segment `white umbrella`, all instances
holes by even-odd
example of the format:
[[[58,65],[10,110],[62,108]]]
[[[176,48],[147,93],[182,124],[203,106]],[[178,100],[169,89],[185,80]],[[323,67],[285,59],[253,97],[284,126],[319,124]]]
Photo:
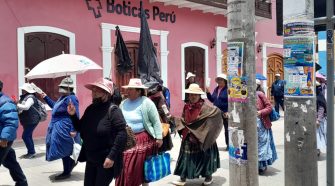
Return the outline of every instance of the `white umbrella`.
[[[55,78],[63,76],[67,76],[71,75],[80,74],[85,72],[88,70],[98,69],[102,69],[102,68],[90,59],[86,57],[81,55],[66,54],[62,54],[48,59],[41,62],[32,69],[25,77],[29,79],[46,78]]]

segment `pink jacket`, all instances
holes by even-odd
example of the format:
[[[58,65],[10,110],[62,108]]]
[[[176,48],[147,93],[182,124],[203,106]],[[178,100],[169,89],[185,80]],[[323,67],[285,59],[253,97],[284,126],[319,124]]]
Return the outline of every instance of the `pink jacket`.
[[[266,129],[270,129],[272,125],[272,124],[270,120],[269,116],[272,111],[272,105],[270,101],[267,98],[263,92],[259,91],[257,91],[256,94],[257,94],[257,98],[256,105],[257,111],[260,111],[261,113],[260,118],[263,124]]]

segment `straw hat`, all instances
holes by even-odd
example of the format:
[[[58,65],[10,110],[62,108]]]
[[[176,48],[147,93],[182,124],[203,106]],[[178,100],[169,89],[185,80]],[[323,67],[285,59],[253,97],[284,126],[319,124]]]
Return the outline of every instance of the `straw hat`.
[[[277,74],[274,75],[280,77],[281,76],[278,72]]]
[[[20,88],[20,89],[24,90],[29,93],[36,93],[36,90],[32,87],[34,86],[30,86],[32,85],[28,83],[24,83]]]
[[[227,80],[227,78],[226,74],[220,74],[215,78],[216,82],[218,79],[222,79]]]
[[[127,88],[125,89],[130,88],[135,88],[146,89],[149,87],[144,86],[142,83],[141,79],[137,78],[132,78],[131,80],[130,78],[128,85],[122,86],[122,88]]]
[[[190,77],[195,77],[196,75],[190,72],[188,72],[186,78],[187,81]]]
[[[257,79],[256,78],[256,83],[257,85],[261,85],[261,81]]]
[[[104,78],[99,78],[96,82],[87,84],[86,83],[85,87],[90,90],[93,90],[94,87],[97,87],[102,89],[108,93],[112,95],[113,95],[114,91],[113,82],[108,80]]]
[[[194,83],[193,83],[191,84],[190,84],[189,88],[185,90],[185,93],[194,94],[201,94],[199,95],[205,94],[201,88],[200,88],[198,84]]]

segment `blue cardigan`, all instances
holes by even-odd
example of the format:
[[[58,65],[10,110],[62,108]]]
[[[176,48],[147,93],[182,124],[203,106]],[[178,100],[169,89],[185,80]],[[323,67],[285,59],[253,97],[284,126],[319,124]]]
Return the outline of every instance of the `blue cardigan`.
[[[217,96],[218,94],[218,85],[214,90],[212,94],[208,93],[207,94],[207,98],[216,106],[223,112],[228,112],[228,97],[227,86],[222,89],[219,96]]]
[[[3,140],[10,141],[14,141],[16,137],[16,131],[18,127],[18,113],[16,107],[14,103],[9,97],[4,95],[0,92],[0,139]]]

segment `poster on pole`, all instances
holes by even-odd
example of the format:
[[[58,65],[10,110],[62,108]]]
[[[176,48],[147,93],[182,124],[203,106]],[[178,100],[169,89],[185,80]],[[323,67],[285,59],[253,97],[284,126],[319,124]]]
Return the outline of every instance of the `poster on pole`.
[[[285,80],[286,84],[284,90],[284,94],[287,96],[312,96],[314,95],[314,91],[313,80],[314,79],[313,75],[314,67],[302,66],[287,66],[289,67],[284,67]]]
[[[229,82],[228,87],[229,87],[228,92],[229,101],[236,102],[247,102],[247,98],[248,94],[247,89],[247,79],[246,77],[242,77],[244,50],[244,43],[242,42],[229,42],[228,45],[228,51],[227,70]]]
[[[231,163],[239,165],[248,163],[247,162],[247,144],[245,143],[244,136],[244,131],[242,130],[240,130],[236,127],[229,127],[228,132],[229,130],[229,160]]]
[[[284,38],[284,66],[308,66],[313,67],[314,65],[313,53],[314,51],[314,39],[313,37],[305,36],[299,36],[295,37],[290,37]]]
[[[285,96],[303,97],[306,96],[314,96],[314,51],[314,37],[308,36],[295,36],[291,37],[284,38],[284,73],[285,85],[284,92]]]
[[[293,20],[294,21],[285,22],[284,25],[284,37],[295,36],[313,36],[314,34],[314,21],[305,20],[301,21]]]
[[[242,42],[229,42],[228,45],[228,58],[227,62],[228,68],[227,67],[228,75],[228,76],[232,77],[241,76],[243,63],[244,43]]]

